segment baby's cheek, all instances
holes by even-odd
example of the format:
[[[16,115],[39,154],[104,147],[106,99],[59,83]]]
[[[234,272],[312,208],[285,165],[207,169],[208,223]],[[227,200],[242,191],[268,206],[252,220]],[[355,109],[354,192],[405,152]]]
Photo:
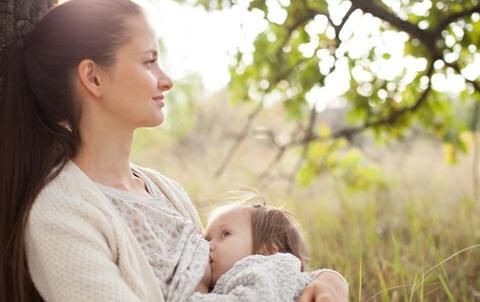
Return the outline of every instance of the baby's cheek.
[[[235,257],[231,257],[233,256],[229,255],[225,257],[225,260],[222,267],[222,271],[221,274],[223,274],[227,272],[228,271],[233,268],[233,267],[237,261],[241,260],[241,258]]]
[[[220,277],[230,269],[233,265],[230,265],[230,263],[228,259],[222,258],[220,261],[220,259],[213,263],[211,267],[211,271],[212,283],[214,285]]]

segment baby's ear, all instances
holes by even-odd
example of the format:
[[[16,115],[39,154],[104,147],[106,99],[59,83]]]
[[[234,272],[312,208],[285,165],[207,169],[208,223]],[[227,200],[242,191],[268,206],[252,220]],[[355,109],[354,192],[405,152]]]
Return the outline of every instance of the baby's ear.
[[[267,255],[272,255],[278,252],[278,248],[275,244],[271,244],[267,245],[265,244],[260,248],[258,253],[262,255],[269,256]]]

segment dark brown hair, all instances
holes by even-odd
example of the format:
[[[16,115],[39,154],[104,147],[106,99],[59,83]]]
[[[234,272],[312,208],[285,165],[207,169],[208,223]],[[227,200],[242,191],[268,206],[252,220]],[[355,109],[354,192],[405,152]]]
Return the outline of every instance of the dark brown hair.
[[[308,260],[308,250],[297,222],[292,214],[285,210],[278,208],[257,204],[250,207],[252,218],[252,231],[253,251],[257,254],[271,254],[277,252],[292,254],[301,260],[301,270],[303,271]]]
[[[130,39],[126,21],[133,16],[143,16],[143,10],[136,4],[128,0],[71,0],[55,8],[45,15],[26,36],[11,46],[1,65],[7,69],[2,71],[3,80],[0,89],[0,170],[2,174],[0,181],[0,302],[43,301],[33,286],[28,273],[25,256],[24,235],[29,212],[36,197],[42,188],[59,173],[68,160],[75,156],[81,143],[79,131],[80,105],[74,89],[75,69],[83,59],[90,59],[100,66],[106,68],[110,67],[115,61],[116,50]]]

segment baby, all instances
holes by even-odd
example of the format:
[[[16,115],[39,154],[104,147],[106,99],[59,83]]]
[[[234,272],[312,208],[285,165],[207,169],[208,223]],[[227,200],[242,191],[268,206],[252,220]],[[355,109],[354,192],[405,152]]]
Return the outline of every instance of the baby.
[[[190,301],[293,301],[297,299],[306,285],[312,282],[322,271],[307,273],[303,272],[307,258],[307,249],[298,226],[289,213],[277,208],[261,205],[249,205],[239,202],[218,208],[212,213],[206,228],[206,238],[210,244],[210,265]]]

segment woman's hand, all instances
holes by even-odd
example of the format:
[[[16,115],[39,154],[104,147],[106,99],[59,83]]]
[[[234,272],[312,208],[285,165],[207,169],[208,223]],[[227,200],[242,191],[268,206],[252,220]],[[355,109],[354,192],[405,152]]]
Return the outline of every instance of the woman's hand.
[[[348,286],[342,278],[335,273],[327,271],[320,274],[316,279],[305,288],[298,300],[298,302],[347,302],[348,300]]]

